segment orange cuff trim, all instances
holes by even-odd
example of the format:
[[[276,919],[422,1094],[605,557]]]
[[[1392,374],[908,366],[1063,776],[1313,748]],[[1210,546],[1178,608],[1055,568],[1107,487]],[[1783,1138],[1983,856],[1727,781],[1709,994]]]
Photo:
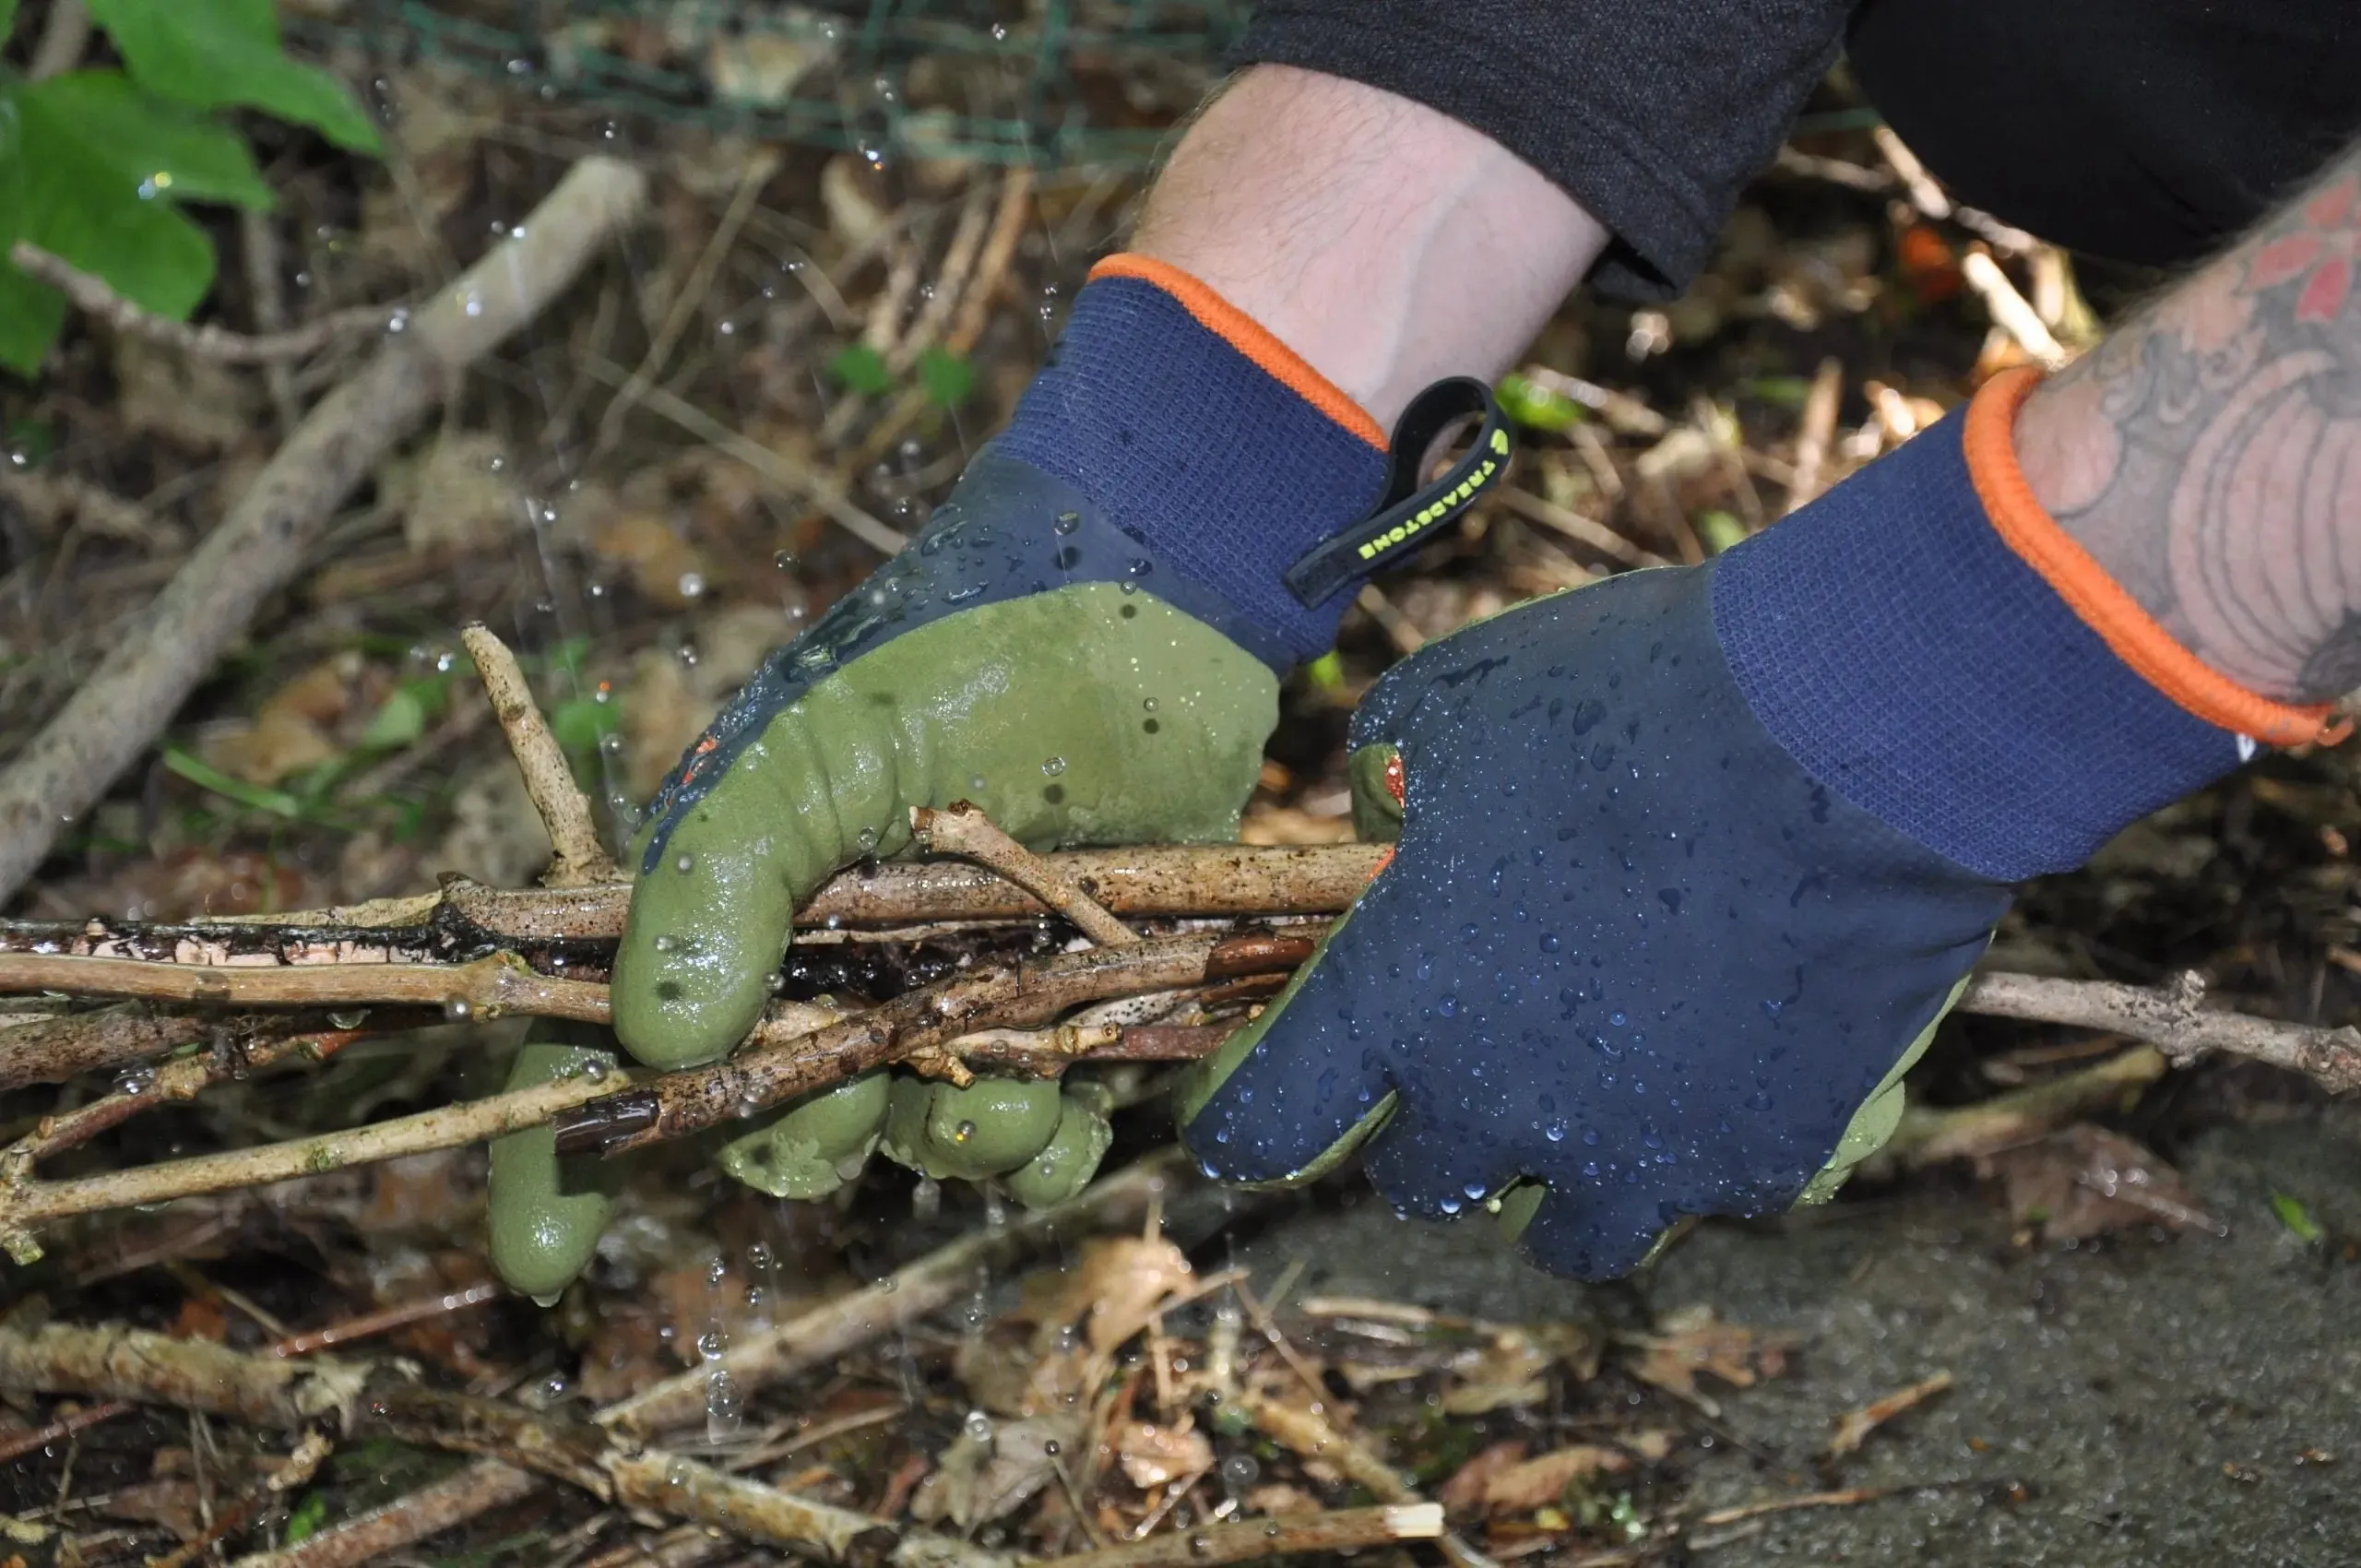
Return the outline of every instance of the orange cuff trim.
[[[2331,704],[2299,707],[2265,698],[2213,670],[2184,647],[2046,512],[2023,477],[2014,450],[2013,429],[2018,410],[2041,379],[2032,367],[2016,367],[1994,376],[1978,393],[1968,409],[1963,439],[1970,478],[1995,528],[2009,547],[2038,573],[2118,657],[2183,709],[2210,723],[2276,747],[2339,739]]]
[[[1129,278],[1157,286],[1178,301],[1201,326],[1221,338],[1271,376],[1299,395],[1343,428],[1382,454],[1388,450],[1387,435],[1370,414],[1275,336],[1198,279],[1157,259],[1132,253],[1120,253],[1103,259],[1091,269],[1087,279]]]

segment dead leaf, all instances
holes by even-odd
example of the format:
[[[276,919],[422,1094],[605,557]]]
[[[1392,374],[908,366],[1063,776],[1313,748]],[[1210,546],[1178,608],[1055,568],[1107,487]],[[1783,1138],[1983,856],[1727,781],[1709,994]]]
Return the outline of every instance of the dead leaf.
[[[1512,1512],[1527,1511],[1560,1503],[1569,1483],[1593,1475],[1620,1473],[1631,1468],[1632,1460],[1617,1450],[1595,1445],[1573,1445],[1512,1466],[1491,1478],[1484,1486],[1483,1498],[1488,1506]]]
[[[624,509],[604,518],[589,531],[588,543],[593,553],[605,562],[625,567],[640,592],[660,607],[676,611],[689,607],[703,596],[713,578],[713,566],[706,552],[671,522],[648,511]]]
[[[1548,1384],[1543,1375],[1556,1359],[1522,1329],[1511,1327],[1496,1331],[1488,1344],[1464,1365],[1453,1368],[1461,1381],[1442,1395],[1442,1408],[1448,1415],[1470,1416],[1541,1403],[1548,1396]]]
[[[1048,1336],[1087,1316],[1086,1336],[1093,1348],[1104,1355],[1144,1329],[1169,1298],[1192,1288],[1196,1281],[1192,1269],[1178,1247],[1161,1236],[1101,1238],[1086,1243],[1074,1266],[1054,1274],[1036,1274],[1026,1280],[1022,1315]]]
[[[460,553],[496,549],[524,524],[521,500],[504,443],[488,432],[453,431],[438,438],[410,477],[403,517],[404,538],[413,552],[445,548]]]
[[[1244,1514],[1258,1516],[1283,1516],[1320,1512],[1323,1506],[1317,1498],[1299,1488],[1286,1483],[1270,1483],[1251,1489],[1243,1500]]]
[[[748,105],[770,105],[784,101],[802,77],[834,58],[835,43],[816,31],[803,37],[766,30],[738,36],[717,37],[711,44],[707,58],[707,75],[716,97]],[[808,22],[811,13],[801,7],[786,7],[786,15],[801,13]]]
[[[1718,1322],[1711,1306],[1698,1305],[1668,1313],[1660,1323],[1658,1334],[1642,1340],[1643,1354],[1632,1370],[1638,1377],[1691,1402],[1712,1414],[1718,1407],[1696,1386],[1697,1375],[1707,1372],[1736,1387],[1750,1387],[1760,1378],[1782,1375],[1789,1343],[1785,1337],[1762,1336],[1743,1325]]]
[[[1059,1455],[1072,1447],[1082,1430],[1079,1416],[1038,1417],[1005,1422],[970,1422],[939,1457],[935,1470],[919,1487],[909,1504],[913,1517],[934,1524],[946,1519],[965,1531],[1014,1511],[1054,1479]]]
[[[1680,1435],[1678,1431],[1668,1429],[1645,1429],[1619,1435],[1617,1441],[1619,1446],[1651,1463],[1660,1462],[1668,1457]]]
[[[1524,1462],[1529,1447],[1523,1440],[1509,1440],[1491,1444],[1472,1456],[1444,1481],[1434,1496],[1450,1514],[1465,1514],[1475,1511],[1484,1504],[1486,1490],[1496,1478]]]
[[[1202,1474],[1213,1467],[1214,1457],[1210,1443],[1185,1418],[1179,1424],[1163,1426],[1141,1421],[1124,1422],[1118,1434],[1117,1454],[1126,1476],[1141,1490]]]
[[[1887,1421],[1953,1386],[1952,1374],[1947,1370],[1835,1419],[1836,1430],[1826,1449],[1832,1457],[1857,1451],[1869,1433]]]
[[[859,247],[875,239],[891,221],[890,215],[871,192],[869,170],[850,155],[838,155],[824,167],[820,183],[821,200],[827,214],[830,231],[848,248]]]
[[[160,435],[186,449],[202,452],[233,447],[252,437],[257,427],[259,379],[199,355],[184,353],[129,332],[115,337],[113,350],[116,394],[113,408],[126,447],[144,435]]]
[[[2156,1225],[2212,1231],[2219,1229],[2175,1170],[2137,1142],[2090,1123],[2079,1123],[2048,1137],[1983,1157],[1976,1163],[1980,1174],[2000,1179],[2012,1219],[2020,1226],[2035,1227],[2052,1242],[2091,1238],[2110,1231]]]
[[[1349,815],[1320,815],[1294,807],[1260,802],[1251,807],[1241,822],[1239,837],[1241,843],[1269,846],[1313,845],[1350,841],[1355,833]]]

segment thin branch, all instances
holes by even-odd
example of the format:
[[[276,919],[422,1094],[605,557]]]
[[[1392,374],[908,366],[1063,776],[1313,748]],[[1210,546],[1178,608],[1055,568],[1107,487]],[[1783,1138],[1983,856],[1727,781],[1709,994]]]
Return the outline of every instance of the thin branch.
[[[0,1246],[20,1265],[38,1260],[42,1253],[29,1228],[58,1218],[209,1193],[258,1186],[410,1155],[477,1143],[548,1122],[560,1112],[605,1095],[610,1087],[603,1075],[588,1074],[347,1130],[249,1148],[180,1159],[57,1182],[23,1179],[24,1165],[13,1151],[6,1170],[0,1170]]]
[[[840,1360],[854,1349],[934,1313],[973,1290],[979,1270],[1006,1268],[1024,1256],[1091,1232],[1132,1229],[1174,1184],[1194,1180],[1176,1149],[1165,1149],[1093,1184],[1068,1204],[952,1241],[887,1277],[765,1330],[737,1336],[720,1360],[659,1382],[595,1417],[599,1423],[630,1440],[705,1423],[712,1375],[726,1371],[745,1397],[802,1372]],[[233,1568],[352,1568],[531,1494],[541,1479],[497,1460],[484,1460],[442,1482],[289,1548],[240,1560]]]
[[[198,357],[228,364],[276,364],[314,355],[338,343],[384,332],[405,314],[401,307],[366,306],[334,313],[295,328],[260,335],[241,334],[217,326],[193,326],[160,316],[120,295],[103,280],[26,240],[17,240],[7,255],[18,269],[61,291],[80,312],[114,328]]]
[[[1821,360],[1806,397],[1795,449],[1792,480],[1787,488],[1786,510],[1791,513],[1817,497],[1824,487],[1823,469],[1834,433],[1842,390],[1843,365],[1833,356]]]
[[[556,1119],[556,1146],[560,1155],[612,1155],[698,1132],[982,1028],[1043,1024],[1080,1003],[1293,968],[1310,955],[1310,938],[1276,934],[1223,937],[1209,934],[1171,937],[1120,948],[1097,948],[1026,964],[979,965],[822,1029],[802,1032],[762,1023],[736,1056],[710,1065],[664,1075]]]
[[[364,1568],[388,1554],[530,1495],[541,1484],[538,1477],[500,1460],[479,1460],[453,1475],[297,1544],[237,1559],[231,1568]]]
[[[614,943],[623,933],[630,891],[623,883],[572,889],[496,889],[454,875],[437,892],[330,909],[188,922],[0,921],[0,953],[131,958],[194,966],[450,961],[495,950]],[[1374,874],[1388,847],[1370,843],[1299,847],[1157,846],[1060,852],[1041,857],[1059,881],[1088,888],[1103,908],[1133,920],[1331,915],[1347,909]],[[953,922],[1035,921],[1054,913],[1045,903],[986,867],[949,861],[872,864],[847,870],[824,885],[794,918],[804,932],[896,932],[908,927]]]
[[[74,69],[83,59],[93,26],[84,0],[53,0],[43,30],[34,48],[28,70],[29,80],[41,81]]]
[[[1992,256],[1980,247],[1972,247],[1961,258],[1962,276],[1982,300],[1993,320],[2045,371],[2056,372],[2072,362],[2074,356],[2065,349]]]
[[[726,1372],[744,1397],[811,1369],[830,1364],[860,1346],[918,1321],[973,1290],[980,1272],[1007,1267],[1014,1259],[1084,1233],[1133,1229],[1175,1185],[1196,1180],[1177,1147],[1167,1147],[1095,1182],[1065,1205],[1014,1218],[1000,1229],[980,1231],[947,1244],[896,1273],[773,1327],[735,1335],[720,1359],[658,1383],[599,1414],[600,1422],[641,1439],[705,1421],[710,1377]]]
[[[620,880],[620,874],[599,837],[588,806],[512,651],[487,627],[479,622],[463,628],[460,638],[476,667],[523,778],[529,798],[552,842],[554,856],[541,881],[546,887],[565,889]]]
[[[2312,1077],[2335,1093],[2361,1088],[2361,1031],[2350,1026],[2328,1028],[2202,1009],[2205,980],[2191,971],[2165,987],[2145,988],[2106,981],[2064,980],[2011,973],[1978,974],[1960,1001],[1962,1011],[2113,1031],[2148,1041],[2177,1063],[2186,1065],[2213,1051],[2246,1056]]]
[[[1142,1540],[1046,1560],[1036,1568],[1192,1568],[1197,1564],[1248,1562],[1286,1555],[1347,1551],[1401,1541],[1439,1539],[1444,1533],[1443,1510],[1438,1503],[1392,1504],[1271,1519],[1246,1519],[1162,1533]]]
[[[1323,1460],[1383,1503],[1397,1506],[1417,1505],[1425,1502],[1396,1470],[1356,1439],[1329,1421],[1317,1405],[1307,1407],[1290,1405],[1250,1390],[1237,1402],[1247,1417],[1267,1438],[1304,1457]],[[1488,1562],[1456,1536],[1439,1531],[1440,1548],[1446,1560],[1462,1568]]]
[[[1952,203],[1918,158],[1888,125],[1880,125],[1872,128],[1871,137],[1880,152],[1901,181],[1914,207],[1927,219],[1940,220],[1952,215]]]
[[[1908,1105],[1891,1139],[1865,1163],[1864,1173],[1918,1167],[1985,1154],[2043,1136],[2084,1116],[2118,1106],[2170,1069],[2165,1054],[2153,1046],[2142,1045],[2048,1082],[2011,1090],[1981,1101],[1955,1107],[1929,1108]]]
[[[42,1118],[33,1134],[0,1154],[0,1170],[27,1170],[160,1105],[187,1101],[221,1081],[298,1055],[320,1062],[353,1041],[379,1032],[374,1029],[295,1032],[245,1045],[227,1045],[199,1056],[176,1059],[149,1071],[128,1074],[113,1091],[65,1114]]]
[[[383,342],[365,366],[314,409],[127,634],[0,776],[0,898],[15,891],[45,856],[65,825],[87,812],[140,754],[269,597],[296,575],[333,510],[457,383],[460,374],[540,313],[646,205],[647,177],[625,163],[597,157],[583,160],[506,239]]]
[[[941,809],[919,806],[910,809],[910,824],[919,845],[931,852],[958,855],[986,866],[1029,892],[1101,946],[1121,946],[1138,943],[1138,936],[1095,900],[1090,890],[1078,882],[1061,875],[1055,867],[1005,833],[979,808],[961,800]]]
[[[909,540],[858,505],[833,478],[780,451],[757,442],[661,386],[649,386],[639,404],[754,470],[791,499],[808,499],[857,539],[885,556],[898,554]],[[584,366],[593,377],[614,386],[627,383],[629,374],[613,362],[593,355]]]

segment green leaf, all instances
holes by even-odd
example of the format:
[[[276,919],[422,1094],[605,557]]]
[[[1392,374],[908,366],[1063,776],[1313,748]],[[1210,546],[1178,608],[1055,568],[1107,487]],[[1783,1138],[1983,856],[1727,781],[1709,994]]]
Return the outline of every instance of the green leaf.
[[[955,409],[965,401],[974,387],[974,372],[966,359],[936,345],[924,350],[918,362],[920,382],[930,400],[943,409]]]
[[[1810,378],[1793,375],[1764,375],[1739,384],[1738,390],[1741,396],[1784,409],[1800,410],[1809,396],[1811,385]]]
[[[557,704],[549,713],[552,733],[563,749],[572,754],[597,750],[604,737],[618,731],[621,718],[612,700],[602,702],[592,696],[578,696]]]
[[[419,695],[408,686],[396,688],[373,717],[357,742],[362,750],[388,750],[409,745],[423,736],[428,717],[426,707]]]
[[[324,1492],[314,1491],[306,1492],[291,1511],[284,1528],[281,1545],[291,1547],[309,1538],[319,1531],[326,1521],[328,1511],[327,1500]]]
[[[382,149],[378,132],[356,99],[337,77],[288,57],[280,48],[273,0],[88,0],[91,15],[107,31],[141,86],[199,109],[249,106],[287,120],[313,126],[340,147],[374,154]]]
[[[1524,375],[1513,373],[1503,377],[1497,389],[1498,399],[1507,416],[1526,428],[1550,433],[1559,433],[1590,419],[1590,410],[1566,393],[1540,385]]]
[[[1742,521],[1735,514],[1724,509],[1715,508],[1703,511],[1695,517],[1695,529],[1708,555],[1717,555],[1747,538],[1747,530]]]
[[[65,303],[61,292],[27,276],[6,259],[6,247],[26,235],[28,199],[21,114],[13,89],[0,85],[0,364],[29,377],[36,373],[65,321]]]
[[[290,793],[252,785],[224,773],[183,748],[167,745],[161,756],[168,770],[206,790],[252,809],[291,819],[302,815],[302,804]]]
[[[2299,1241],[2308,1245],[2316,1245],[2324,1241],[2327,1234],[2309,1213],[2308,1208],[2297,1197],[2283,1193],[2272,1193],[2270,1200],[2272,1211],[2285,1229]]]
[[[0,0],[0,43],[5,43],[13,29],[18,8],[18,0]]]
[[[29,184],[36,192],[43,183],[42,149],[53,143],[72,142],[93,187],[77,193],[95,205],[136,202],[149,207],[160,200],[217,201],[257,208],[269,208],[274,199],[243,138],[232,127],[148,91],[116,70],[93,70],[65,74],[20,89]]]
[[[891,387],[891,375],[884,357],[877,350],[865,344],[856,343],[846,347],[832,359],[828,367],[831,377],[848,390],[872,396],[882,395]]]

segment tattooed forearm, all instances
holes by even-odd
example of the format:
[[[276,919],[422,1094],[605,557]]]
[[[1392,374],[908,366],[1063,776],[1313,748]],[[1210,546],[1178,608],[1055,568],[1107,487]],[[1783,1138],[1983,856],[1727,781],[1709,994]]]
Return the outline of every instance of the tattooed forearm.
[[[2331,699],[2361,686],[2361,148],[2348,149],[2298,201],[2130,322],[2039,391],[2018,421],[2019,457],[2037,497],[2127,589],[2207,664],[2266,696],[2302,703]]]

